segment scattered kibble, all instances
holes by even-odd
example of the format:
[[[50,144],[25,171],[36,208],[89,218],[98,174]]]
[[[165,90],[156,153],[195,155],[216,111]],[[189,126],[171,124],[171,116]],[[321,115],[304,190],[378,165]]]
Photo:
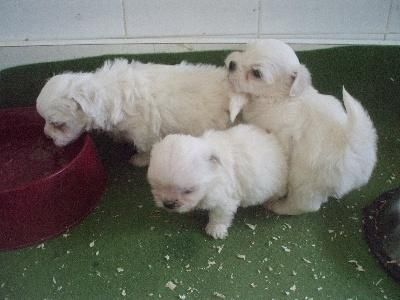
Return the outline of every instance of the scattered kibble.
[[[241,259],[246,260],[246,256],[241,254],[237,254],[237,258]]]
[[[177,285],[172,282],[173,281],[168,281],[165,286],[166,287],[170,289],[171,290],[175,290],[176,286]]]
[[[222,246],[214,246],[214,248],[216,248],[218,253],[220,254],[222,251],[224,247],[224,245],[220,245]]]
[[[302,258],[304,262],[309,263],[307,264],[311,264],[311,261],[305,258]]]
[[[212,294],[218,298],[225,299],[226,298],[225,295],[222,294],[218,292],[215,292]]]
[[[356,265],[356,270],[360,272],[365,272],[365,269],[355,260],[350,260],[347,262],[352,263]]]
[[[246,224],[250,229],[254,231],[256,229],[256,225],[251,225],[253,224],[246,223]]]

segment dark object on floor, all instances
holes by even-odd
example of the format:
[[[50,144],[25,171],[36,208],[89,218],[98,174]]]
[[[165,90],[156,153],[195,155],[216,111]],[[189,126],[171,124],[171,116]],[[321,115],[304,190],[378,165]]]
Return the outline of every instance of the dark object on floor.
[[[364,214],[363,221],[366,238],[371,249],[374,254],[378,259],[381,264],[396,280],[400,281],[400,187],[381,194],[371,205],[364,208]]]
[[[57,235],[79,222],[90,213],[97,204],[103,192],[106,183],[104,170],[97,156],[94,145],[90,137],[86,135],[67,147],[59,148],[43,135],[44,122],[33,107],[16,109],[0,110],[0,249],[14,249],[34,244]]]

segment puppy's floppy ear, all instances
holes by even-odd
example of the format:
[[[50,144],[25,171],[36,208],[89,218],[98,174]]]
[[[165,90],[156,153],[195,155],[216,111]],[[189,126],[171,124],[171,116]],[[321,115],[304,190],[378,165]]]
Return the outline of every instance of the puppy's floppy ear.
[[[298,66],[297,70],[292,73],[293,82],[289,93],[289,96],[294,97],[296,97],[302,94],[306,88],[307,88],[312,85],[311,79],[311,75],[307,68],[303,65],[302,64]]]
[[[95,83],[92,80],[88,79],[78,84],[73,88],[73,92],[71,93],[71,97],[77,104],[85,114],[91,118],[95,118],[99,123],[104,123],[105,114],[100,111],[104,108],[104,96],[102,95],[101,88],[97,87]]]
[[[247,97],[242,94],[235,94],[230,97],[229,109],[230,117],[230,121],[233,123],[235,120],[237,116],[243,108],[244,106],[248,104],[248,97]]]

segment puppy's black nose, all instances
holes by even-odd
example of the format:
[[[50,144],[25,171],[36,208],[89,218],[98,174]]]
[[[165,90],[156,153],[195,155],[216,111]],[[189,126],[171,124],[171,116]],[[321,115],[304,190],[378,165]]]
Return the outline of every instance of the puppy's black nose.
[[[164,207],[169,209],[173,209],[176,208],[177,204],[176,201],[167,201],[163,203]]]
[[[231,61],[228,66],[229,73],[230,72],[232,72],[236,70],[236,63],[233,61]]]

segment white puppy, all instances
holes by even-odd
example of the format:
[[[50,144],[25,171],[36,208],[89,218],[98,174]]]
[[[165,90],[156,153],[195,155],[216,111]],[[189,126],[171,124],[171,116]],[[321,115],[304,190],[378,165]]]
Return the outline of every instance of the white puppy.
[[[277,214],[300,214],[306,212],[317,211],[329,196],[340,198],[346,193],[367,183],[376,162],[376,148],[377,138],[375,129],[369,115],[357,101],[343,89],[344,110],[340,101],[331,96],[321,94],[312,87],[310,74],[305,66],[300,64],[295,52],[285,43],[275,40],[265,40],[251,44],[242,52],[232,52],[225,61],[229,72],[228,77],[234,91],[239,94],[231,100],[231,121],[242,109],[242,117],[245,122],[255,124],[276,134],[289,158],[289,174],[288,197],[283,201],[270,202],[267,206]]]
[[[44,131],[59,146],[67,145],[81,135],[83,131],[98,129],[109,132],[128,141],[134,143],[139,153],[133,157],[133,163],[137,165],[146,165],[148,161],[148,155],[152,145],[166,135],[173,133],[182,133],[194,135],[201,135],[206,129],[225,129],[230,125],[228,112],[229,106],[228,83],[224,69],[208,65],[193,65],[185,63],[173,65],[146,64],[119,59],[112,62],[106,62],[103,67],[92,73],[68,73],[54,76],[46,83],[37,99],[37,111],[46,121]]]
[[[151,185],[156,205],[171,211],[182,213],[195,209],[204,209],[209,211],[209,221],[205,231],[214,238],[225,238],[237,209],[240,206],[244,207],[263,203],[268,200],[277,199],[285,195],[287,184],[287,163],[281,147],[275,137],[252,125],[239,125],[224,131],[208,131],[201,137],[194,137],[186,135],[169,135],[159,143],[155,144],[151,152],[151,158],[148,173],[148,179]]]

